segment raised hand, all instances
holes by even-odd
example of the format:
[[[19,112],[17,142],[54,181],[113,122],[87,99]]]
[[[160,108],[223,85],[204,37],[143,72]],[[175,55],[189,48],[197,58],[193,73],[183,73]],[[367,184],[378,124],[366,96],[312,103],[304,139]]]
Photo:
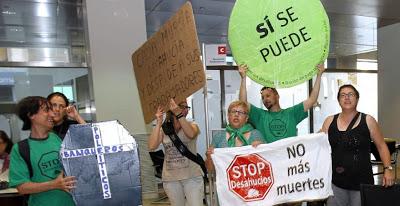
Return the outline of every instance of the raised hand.
[[[170,111],[172,111],[174,115],[178,115],[181,114],[182,110],[176,103],[174,99],[172,98],[171,97],[169,107]]]
[[[238,68],[239,73],[242,79],[246,77],[247,69],[248,71],[248,66],[245,64],[240,64]]]
[[[326,68],[325,69],[324,64],[319,64],[315,67],[318,69],[318,75],[322,75],[323,72],[325,72]]]
[[[164,109],[160,106],[158,106],[157,111],[155,115],[156,116],[157,124],[162,124]]]

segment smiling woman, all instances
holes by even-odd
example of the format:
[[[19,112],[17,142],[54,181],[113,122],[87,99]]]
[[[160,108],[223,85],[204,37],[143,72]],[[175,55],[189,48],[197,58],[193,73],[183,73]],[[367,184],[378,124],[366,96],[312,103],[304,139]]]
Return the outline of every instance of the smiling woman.
[[[54,123],[53,132],[57,134],[61,139],[64,139],[70,125],[77,124],[82,124],[86,123],[84,119],[80,116],[76,109],[74,105],[70,105],[68,99],[63,93],[58,92],[54,92],[50,94],[49,94],[47,98],[51,105],[52,109],[54,113]]]

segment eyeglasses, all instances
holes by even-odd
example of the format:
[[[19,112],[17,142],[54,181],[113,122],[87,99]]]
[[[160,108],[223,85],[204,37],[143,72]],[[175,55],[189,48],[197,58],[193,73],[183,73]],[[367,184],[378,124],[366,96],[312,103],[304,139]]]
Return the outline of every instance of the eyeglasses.
[[[190,106],[184,105],[180,105],[178,106],[182,109],[186,109],[190,110],[192,108]]]
[[[240,116],[246,116],[247,114],[248,113],[243,111],[237,110],[232,110],[228,111],[230,113],[228,114],[235,115],[236,114]]]
[[[339,97],[342,99],[346,98],[346,97],[350,98],[354,98],[355,96],[355,94],[351,92],[349,93],[345,94],[347,93],[340,93]]]

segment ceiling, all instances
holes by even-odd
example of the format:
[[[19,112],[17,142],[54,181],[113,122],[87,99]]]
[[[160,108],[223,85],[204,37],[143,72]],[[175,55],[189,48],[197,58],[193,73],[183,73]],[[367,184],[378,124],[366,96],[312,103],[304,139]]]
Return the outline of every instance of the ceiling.
[[[51,58],[64,60],[73,58],[72,62],[79,63],[85,60],[85,33],[83,11],[84,0],[0,0],[0,47],[12,47],[16,48],[25,47],[31,48],[29,52],[34,48],[56,48],[51,50]],[[375,51],[377,42],[376,31],[377,27],[394,23],[400,22],[400,0],[321,0],[329,16],[331,27],[331,38],[330,57],[338,57]],[[230,13],[234,5],[235,0],[191,0],[195,16],[198,35],[200,43],[227,43],[227,32]],[[187,0],[145,0],[147,33],[149,37],[160,28],[164,22],[170,18]],[[46,56],[46,51],[33,51],[34,55],[28,56],[32,58]],[[70,50],[69,57],[64,57],[65,49]]]
[[[377,47],[377,28],[381,26],[388,25],[393,23],[400,22],[400,0],[321,0],[328,14],[331,28],[331,39],[329,57],[340,57],[376,51]],[[227,34],[229,18],[232,9],[236,0],[191,0],[192,5],[194,12],[197,30],[200,43],[227,43]],[[184,0],[145,0],[147,33],[149,37],[161,27],[164,22],[174,14],[186,1]]]
[[[84,45],[84,31],[82,13],[82,0],[0,0],[0,46],[3,47],[66,47],[80,45]]]

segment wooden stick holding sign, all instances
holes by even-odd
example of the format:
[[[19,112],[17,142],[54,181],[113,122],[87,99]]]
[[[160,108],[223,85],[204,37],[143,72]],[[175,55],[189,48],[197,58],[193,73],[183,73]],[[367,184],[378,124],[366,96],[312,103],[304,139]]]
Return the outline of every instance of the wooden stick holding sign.
[[[132,58],[133,66],[138,88],[143,112],[146,123],[150,123],[153,119],[158,106],[162,105],[167,111],[170,98],[174,98],[178,102],[189,96],[201,88],[205,85],[205,74],[203,65],[200,58],[201,52],[198,41],[197,33],[191,3],[187,2],[180,8],[178,12],[167,21],[157,33],[156,33],[137,50],[133,53]]]

